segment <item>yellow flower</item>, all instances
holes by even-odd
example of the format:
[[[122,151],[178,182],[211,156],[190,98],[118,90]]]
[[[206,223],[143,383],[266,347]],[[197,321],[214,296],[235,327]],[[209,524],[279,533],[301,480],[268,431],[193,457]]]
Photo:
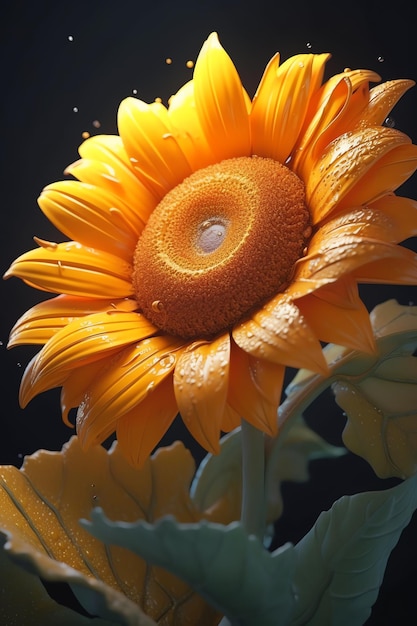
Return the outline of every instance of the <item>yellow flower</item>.
[[[417,284],[417,262],[413,252],[396,244],[416,233],[416,202],[393,193],[417,168],[417,147],[400,131],[382,125],[389,112],[413,81],[397,80],[369,89],[369,82],[379,82],[379,75],[367,70],[347,70],[322,83],[327,54],[300,54],[279,65],[278,54],[269,62],[253,100],[246,94],[234,65],[213,32],[201,49],[192,79],[171,98],[169,107],[128,98],[121,103],[118,116],[119,136],[98,136],[87,139],[80,147],[81,159],[67,169],[76,178],[47,186],[38,201],[43,212],[71,241],[57,244],[36,239],[40,247],[17,258],[5,276],[18,276],[33,287],[61,295],[36,305],[16,323],[9,344],[45,344],[26,369],[21,386],[21,405],[47,389],[62,385],[61,403],[64,421],[70,424],[69,411],[77,406],[77,430],[84,448],[102,441],[115,431],[124,454],[134,464],[142,463],[166,431],[178,411],[194,438],[211,453],[219,450],[219,433],[236,427],[242,417],[268,434],[276,434],[276,419],[285,365],[327,373],[320,342],[331,342],[371,353],[375,347],[367,310],[359,298],[357,284],[364,282]]]

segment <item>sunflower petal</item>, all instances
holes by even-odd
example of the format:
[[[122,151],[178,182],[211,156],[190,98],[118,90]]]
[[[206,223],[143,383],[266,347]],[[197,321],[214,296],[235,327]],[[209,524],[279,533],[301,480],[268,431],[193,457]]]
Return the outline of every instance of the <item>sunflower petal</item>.
[[[278,364],[256,358],[241,349],[233,341],[231,353],[231,366],[228,402],[238,414],[257,428],[272,436],[277,435],[277,413],[280,400],[285,369],[283,365]]]
[[[87,390],[97,378],[109,365],[113,355],[107,355],[106,358],[91,363],[85,364],[70,371],[62,385],[60,399],[62,418],[66,425],[73,428],[74,424],[69,419],[69,412],[73,409],[78,407],[81,403]]]
[[[369,209],[375,210],[389,220],[390,226],[389,230],[390,238],[389,240],[395,243],[403,241],[411,237],[417,236],[417,201],[409,198],[398,196],[394,194],[388,194],[369,205]]]
[[[404,79],[398,79],[385,82],[372,88],[370,92],[369,102],[365,110],[362,114],[359,124],[361,128],[366,126],[381,125],[386,119],[392,109],[408,89],[415,85],[415,81]]]
[[[312,168],[306,186],[306,200],[312,212],[314,224],[318,222],[332,213],[335,208],[341,209],[374,201],[380,196],[393,190],[408,178],[417,167],[417,146],[413,146],[407,136],[393,129],[382,127],[376,128],[372,127],[341,135],[331,145],[320,161]]]
[[[254,98],[250,115],[252,138],[252,153],[260,156],[272,158],[280,162],[284,163],[292,151],[304,122],[305,117],[312,94],[317,90],[321,83],[326,61],[330,58],[329,54],[314,55],[310,54],[302,54],[292,57],[279,66],[279,55],[275,55],[268,64]]]
[[[357,293],[355,306],[352,305],[352,297],[348,301],[348,306],[337,304],[327,299],[326,287],[323,294],[320,289],[306,297],[296,301],[298,307],[317,337],[326,342],[333,343],[371,354],[375,354],[376,348],[368,311]]]
[[[38,378],[47,377],[57,371],[66,371],[102,359],[127,345],[137,342],[155,333],[157,329],[140,314],[136,313],[119,311],[112,311],[103,313],[97,313],[76,319],[60,330],[51,338],[38,355],[32,371],[32,384],[36,384]]]
[[[174,389],[179,411],[184,422],[194,438],[208,451],[217,454],[220,449],[219,441],[222,419],[226,405],[229,374],[230,346],[230,337],[227,333],[209,343],[204,343],[184,351],[180,357],[174,373]]]
[[[46,186],[38,200],[39,206],[48,219],[63,233],[68,237],[85,245],[104,250],[130,261],[136,245],[138,233],[131,229],[131,225],[120,217],[124,210],[122,203],[113,195],[97,187],[76,181],[62,181]]]
[[[65,172],[74,176],[81,181],[97,186],[110,192],[123,201],[125,206],[125,214],[128,212],[127,221],[140,228],[142,222],[146,222],[156,203],[155,195],[147,189],[145,185],[138,180],[120,137],[113,135],[98,135],[85,140],[79,148],[79,153],[82,158],[66,168]]]
[[[131,97],[125,99],[119,107],[118,120],[119,131],[133,168],[140,180],[159,200],[171,189],[181,182],[193,172],[181,147],[176,138],[175,131],[170,123],[165,107],[161,104],[154,103],[150,105]]]
[[[389,242],[355,233],[353,224],[342,225],[328,233],[323,230],[317,232],[310,243],[308,254],[297,261],[296,280],[303,279],[323,280],[329,282],[333,282],[362,267],[380,261],[387,265],[400,263],[404,273],[404,280],[409,279],[413,285],[415,278],[415,255],[411,251]],[[397,274],[395,266],[389,271],[390,275]],[[387,275],[386,283],[391,282]],[[362,269],[358,272],[362,276]]]
[[[369,100],[369,81],[380,81],[379,75],[367,70],[350,70],[330,78],[312,98],[309,110],[306,115],[307,121],[301,133],[299,142],[292,156],[291,167],[305,182],[312,167],[321,156],[327,145],[341,134],[354,128],[366,107]]]
[[[210,146],[205,135],[196,111],[194,92],[194,85],[193,81],[189,81],[174,95],[170,97],[169,104],[168,115],[170,121],[176,130],[175,136],[193,171],[203,168],[216,161]]]
[[[319,341],[307,324],[296,305],[284,294],[280,294],[259,310],[248,320],[237,325],[233,331],[233,337],[240,348],[257,358],[296,368],[304,368],[327,375],[328,370]]]
[[[392,255],[384,258],[380,258],[356,268],[353,275],[358,282],[363,283],[371,283],[406,285],[417,285],[417,254],[411,250],[398,246],[393,246],[395,250]]]
[[[83,446],[87,448],[94,443],[100,443],[108,434],[116,429],[117,421],[136,407],[173,371],[183,344],[179,339],[166,336],[159,336],[146,339],[122,351],[101,374],[100,378],[93,382],[85,394],[84,398],[79,407],[77,415],[77,433]]]
[[[78,317],[83,317],[92,313],[118,310],[125,311],[134,311],[138,308],[136,301],[131,299],[113,300],[94,300],[64,295],[59,295],[36,305],[23,314],[11,329],[8,347],[25,344],[44,344],[59,330]]]
[[[26,407],[29,402],[37,395],[47,390],[62,386],[68,376],[68,371],[60,370],[56,370],[49,375],[41,378],[37,378],[35,383],[35,368],[40,353],[39,353],[33,357],[26,367],[21,382],[19,392],[19,403],[22,408]]]
[[[116,256],[106,252],[88,248],[76,242],[67,242],[59,244],[38,240],[40,247],[23,254],[14,261],[4,277],[16,276],[33,287],[54,293],[64,293],[75,296],[85,296],[95,298],[123,298],[133,295],[133,289],[130,277],[132,272],[131,266],[123,260]]]
[[[116,428],[117,440],[124,456],[134,467],[138,468],[142,466],[171,425],[178,412],[174,391],[172,376],[167,376],[158,386],[156,392],[152,392],[142,400],[141,404],[118,420]]]
[[[193,78],[196,108],[201,126],[217,160],[221,160],[238,156],[249,156],[251,152],[250,131],[247,107],[247,101],[240,78],[232,61],[220,44],[216,33],[212,33],[203,45],[195,65]]]

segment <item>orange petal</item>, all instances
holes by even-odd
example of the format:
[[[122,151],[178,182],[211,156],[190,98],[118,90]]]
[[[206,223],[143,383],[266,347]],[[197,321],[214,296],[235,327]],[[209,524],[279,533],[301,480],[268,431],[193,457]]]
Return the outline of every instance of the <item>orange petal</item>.
[[[129,264],[115,255],[83,246],[76,242],[67,242],[59,244],[37,240],[41,247],[23,254],[14,261],[3,277],[17,276],[33,287],[55,293],[64,293],[76,296],[85,296],[95,298],[123,298],[133,295],[133,287],[131,281],[132,268]]]
[[[158,386],[156,390],[144,398],[140,404],[117,421],[116,431],[118,443],[125,458],[136,468],[141,467],[152,451],[166,433],[177,414],[178,410],[174,393],[172,376],[168,376]]]
[[[125,346],[139,341],[155,333],[157,329],[140,314],[131,312],[113,311],[102,313],[97,313],[76,319],[60,330],[51,338],[38,355],[32,372],[32,384],[37,384],[37,378],[48,377],[57,371],[68,370],[105,358],[109,354],[119,350]]]
[[[174,373],[174,389],[179,411],[183,420],[193,437],[207,450],[215,454],[220,450],[219,442],[222,419],[226,405],[229,375],[230,345],[230,337],[227,333],[210,342],[192,346],[181,354]]]
[[[417,146],[411,145],[411,140],[405,135],[391,128],[373,127],[342,135],[335,140],[324,155],[312,169],[306,184],[306,199],[312,213],[314,223],[317,223],[330,214],[337,207],[341,209],[371,202],[396,187],[409,177],[417,166]],[[384,181],[384,173],[388,176],[388,180]]]
[[[378,125],[382,125],[390,112],[406,91],[416,84],[413,80],[399,79],[385,82],[372,88],[370,92],[369,102],[365,110],[361,116],[360,127]]]
[[[239,414],[227,403],[225,409],[221,422],[221,430],[227,433],[239,427],[241,423],[241,418]]]
[[[65,380],[62,385],[60,399],[62,418],[65,424],[73,428],[74,426],[69,419],[69,413],[71,409],[78,407],[81,403],[87,390],[97,378],[109,365],[113,355],[107,355],[105,359],[91,363],[85,364],[69,372]]]
[[[271,60],[267,66],[257,91],[254,97],[250,117],[252,136],[252,153],[260,156],[269,157],[284,163],[292,151],[304,122],[310,99],[321,83],[325,64],[329,58],[329,54],[314,55],[310,54],[302,54],[291,57],[280,66],[278,53]]]
[[[119,131],[133,168],[140,180],[156,197],[161,199],[167,192],[181,182],[193,172],[177,140],[165,108],[162,104],[154,103],[150,105],[131,97],[123,100],[119,107],[118,120]]]
[[[356,289],[356,297],[354,303],[350,293],[346,301],[346,306],[341,303],[335,304],[332,300],[331,291],[333,287],[337,288],[337,283],[316,292],[298,300],[297,305],[316,335],[322,341],[333,343],[371,354],[375,354],[376,348],[368,311],[360,299]]]
[[[257,358],[292,367],[309,369],[327,375],[327,367],[319,341],[307,324],[296,305],[284,294],[279,294],[266,305],[252,315],[250,319],[237,325],[233,331],[233,337],[240,348]]]
[[[307,116],[306,123],[300,135],[300,139],[291,160],[291,167],[303,180],[307,181],[310,170],[323,153],[327,145],[341,134],[353,128],[362,114],[367,105],[369,98],[369,81],[376,81],[381,78],[373,72],[366,70],[348,71],[334,76],[328,80],[312,99]]]
[[[179,353],[183,347],[182,342],[176,338],[164,336],[159,336],[146,339],[126,348],[110,363],[108,367],[86,392],[77,414],[77,431],[83,446],[88,448],[92,444],[101,442],[109,433],[115,430],[117,421],[141,403],[143,399],[167,377],[173,370],[177,361]]]
[[[358,282],[365,283],[395,284],[400,285],[417,285],[417,254],[411,250],[398,246],[392,246],[394,249],[391,256],[384,258],[379,258],[369,263],[355,269],[353,275]]]
[[[36,305],[27,311],[19,319],[11,330],[8,347],[25,344],[44,344],[59,330],[78,317],[83,317],[92,313],[118,310],[127,311],[133,311],[137,309],[137,304],[135,300],[128,299],[116,300],[94,300],[64,295],[59,295]]]
[[[194,92],[194,85],[193,81],[189,81],[174,95],[170,97],[168,113],[169,119],[176,131],[175,136],[191,167],[193,171],[203,168],[210,164],[214,163],[216,159],[208,143],[196,111]]]
[[[397,196],[394,194],[388,194],[369,205],[369,208],[377,211],[388,220],[390,225],[389,230],[390,238],[389,240],[395,243],[403,241],[408,238],[417,236],[417,201],[413,199]]]
[[[283,365],[278,364],[256,358],[240,349],[233,341],[231,355],[231,368],[228,401],[235,411],[254,426],[272,436],[277,434],[277,413],[280,400],[285,369]]]
[[[68,376],[68,371],[62,370],[55,371],[50,375],[46,377],[38,378],[35,383],[35,376],[34,371],[37,360],[40,353],[39,353],[33,357],[26,367],[21,382],[19,392],[19,405],[23,408],[37,395],[47,390],[62,386]]]
[[[50,221],[63,233],[68,237],[85,245],[104,250],[121,257],[126,261],[130,261],[137,243],[138,234],[131,227],[121,216],[124,210],[123,204],[115,196],[97,187],[76,181],[62,181],[50,185],[44,189],[38,200],[40,208]]]
[[[306,279],[320,280],[329,282],[333,282],[363,266],[367,266],[375,261],[385,260],[389,264],[397,263],[408,260],[409,270],[405,273],[410,279],[415,273],[413,256],[409,251],[399,246],[385,241],[356,234],[352,224],[339,226],[329,233],[322,229],[317,232],[310,242],[308,254],[297,261],[295,280]],[[361,269],[358,274],[363,274]],[[385,282],[389,284],[388,278]]]
[[[193,79],[196,108],[201,126],[212,150],[217,160],[240,156],[250,156],[251,150],[249,120],[247,108],[247,101],[240,78],[232,61],[220,44],[216,33],[212,33],[203,45],[195,65]]]
[[[155,195],[144,186],[137,178],[120,137],[109,135],[98,135],[85,140],[78,149],[82,159],[67,167],[66,172],[73,175],[82,181],[105,189],[124,202],[125,209],[124,215],[128,221],[141,230],[141,224],[146,222],[156,203]]]

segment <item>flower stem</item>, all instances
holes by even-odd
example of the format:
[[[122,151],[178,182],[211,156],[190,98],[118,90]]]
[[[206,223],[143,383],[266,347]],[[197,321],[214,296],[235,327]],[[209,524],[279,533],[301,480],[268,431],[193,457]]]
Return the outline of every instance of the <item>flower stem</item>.
[[[245,420],[243,418],[241,424],[242,446],[242,499],[241,520],[242,524],[249,535],[256,535],[262,542],[264,534],[266,505],[265,502],[265,449],[264,434]]]

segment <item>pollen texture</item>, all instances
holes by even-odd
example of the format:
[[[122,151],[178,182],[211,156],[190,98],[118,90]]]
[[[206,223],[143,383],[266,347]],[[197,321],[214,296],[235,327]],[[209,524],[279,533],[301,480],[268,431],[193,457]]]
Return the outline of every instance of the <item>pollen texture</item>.
[[[231,327],[254,309],[285,288],[291,280],[295,262],[303,255],[310,218],[305,202],[304,184],[294,173],[277,161],[253,156],[230,159],[197,171],[168,193],[155,209],[139,239],[135,253],[133,282],[137,301],[145,316],[158,327],[171,334],[187,338],[212,336]]]

